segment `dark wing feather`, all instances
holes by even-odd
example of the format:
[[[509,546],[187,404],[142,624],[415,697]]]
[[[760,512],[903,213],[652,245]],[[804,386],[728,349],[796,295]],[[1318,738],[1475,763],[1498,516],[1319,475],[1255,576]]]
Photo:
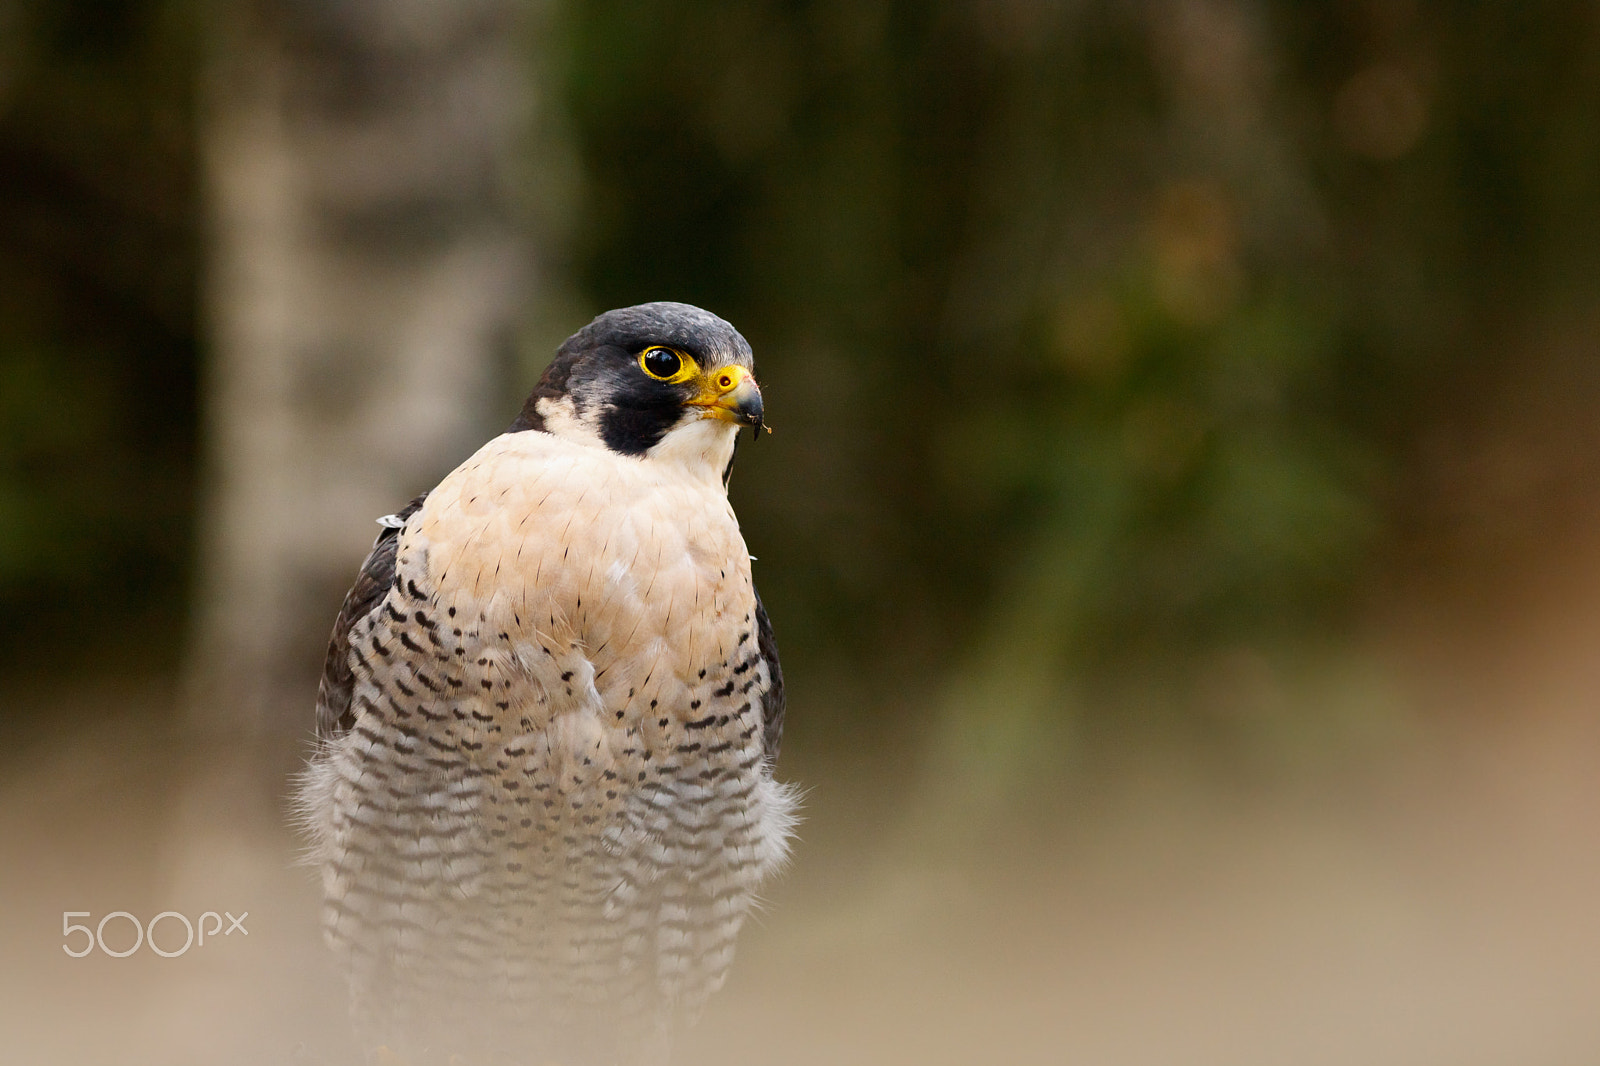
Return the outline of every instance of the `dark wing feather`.
[[[758,593],[756,593],[757,651],[768,667],[771,684],[762,699],[765,750],[769,760],[775,764],[781,746],[785,709],[785,695],[784,682],[771,622]]]
[[[394,583],[400,526],[386,526],[378,536],[339,612],[331,636],[319,688],[317,706],[317,735],[329,740],[349,731],[355,725],[355,716],[350,707],[355,676],[350,661],[350,634],[356,623],[376,609]],[[425,493],[415,498],[394,516],[402,524],[421,507],[426,497]]]

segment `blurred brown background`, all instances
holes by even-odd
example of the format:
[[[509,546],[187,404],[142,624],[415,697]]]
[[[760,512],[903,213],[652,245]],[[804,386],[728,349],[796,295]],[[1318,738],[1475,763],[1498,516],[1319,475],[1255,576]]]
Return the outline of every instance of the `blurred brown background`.
[[[283,820],[287,776],[305,750],[325,633],[376,526],[509,421],[556,344],[601,309],[660,298],[698,302],[751,339],[776,433],[743,450],[731,488],[782,648],[791,702],[781,775],[810,789],[796,862],[745,937],[734,977],[682,1056],[701,1063],[1562,1064],[1600,1061],[1600,16],[1595,5],[1241,0],[602,0],[8,0],[0,8],[0,1017],[8,1061],[50,1063],[344,1062],[342,996],[316,942],[316,893]],[[198,915],[249,910],[248,930],[174,957],[63,953],[62,912]]]

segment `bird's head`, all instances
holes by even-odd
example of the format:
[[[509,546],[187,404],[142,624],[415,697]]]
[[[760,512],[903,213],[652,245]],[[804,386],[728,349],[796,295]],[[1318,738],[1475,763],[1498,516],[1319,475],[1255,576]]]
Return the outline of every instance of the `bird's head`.
[[[656,302],[605,312],[567,340],[560,348],[510,430],[540,430],[641,458],[704,466],[726,481],[739,427],[763,428],[763,400],[753,374],[753,357],[749,344],[727,321],[699,308],[681,303]]]

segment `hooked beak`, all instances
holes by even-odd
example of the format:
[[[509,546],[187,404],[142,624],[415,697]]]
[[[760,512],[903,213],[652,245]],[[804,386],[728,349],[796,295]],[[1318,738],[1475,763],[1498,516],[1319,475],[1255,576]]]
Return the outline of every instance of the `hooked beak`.
[[[758,431],[763,428],[763,405],[760,390],[753,376],[741,366],[731,365],[710,372],[701,379],[699,391],[687,404],[702,407],[702,417],[718,419],[740,425],[750,425]]]

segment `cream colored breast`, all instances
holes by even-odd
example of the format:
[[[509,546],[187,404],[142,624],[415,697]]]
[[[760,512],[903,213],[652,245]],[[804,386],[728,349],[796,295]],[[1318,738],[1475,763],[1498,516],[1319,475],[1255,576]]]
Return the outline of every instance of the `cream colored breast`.
[[[530,692],[546,698],[540,718],[547,722],[567,712],[607,713],[607,725],[618,726],[652,701],[675,716],[686,711],[702,672],[732,658],[753,602],[748,552],[721,484],[694,477],[682,465],[628,457],[538,432],[506,434],[493,440],[439,485],[402,541],[401,554],[424,563],[434,602],[483,630],[484,642],[507,658],[502,667],[528,680]]]

